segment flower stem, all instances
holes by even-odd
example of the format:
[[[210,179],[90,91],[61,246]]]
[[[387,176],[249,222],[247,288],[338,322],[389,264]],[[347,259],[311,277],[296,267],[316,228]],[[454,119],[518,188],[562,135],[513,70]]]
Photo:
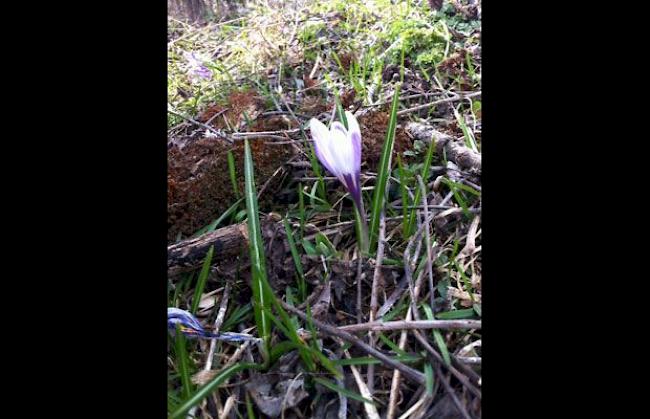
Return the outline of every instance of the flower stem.
[[[355,203],[357,223],[359,228],[359,236],[360,240],[359,244],[359,248],[362,255],[367,255],[369,248],[369,243],[368,226],[365,214],[365,210],[362,198],[358,203],[356,201]]]

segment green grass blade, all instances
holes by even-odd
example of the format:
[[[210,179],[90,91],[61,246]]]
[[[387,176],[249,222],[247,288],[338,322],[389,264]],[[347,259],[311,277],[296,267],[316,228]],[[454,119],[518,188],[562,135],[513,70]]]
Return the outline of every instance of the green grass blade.
[[[468,309],[462,309],[444,312],[441,312],[436,315],[436,318],[442,320],[465,319],[471,318],[475,317],[475,311],[472,307]]]
[[[203,234],[211,232],[215,230],[217,226],[227,218],[234,214],[236,210],[243,201],[243,198],[240,198],[232,205],[217,219],[208,225],[209,226],[204,227],[195,233],[193,237],[197,237]]]
[[[286,217],[285,219],[284,217],[283,222],[292,257],[296,270],[299,282],[298,283],[298,287],[300,294],[301,302],[306,298],[306,288],[303,269],[302,265],[296,244],[293,235],[291,227]]]
[[[402,224],[403,238],[406,240],[409,235],[409,226],[407,220],[409,220],[409,212],[408,208],[410,204],[406,184],[406,174],[401,160],[401,156],[397,154],[398,169],[398,173],[400,185],[400,189],[402,202],[402,210],[403,220]]]
[[[460,273],[463,284],[465,288],[465,290],[469,295],[470,299],[474,304],[475,302],[473,295],[473,292],[470,280],[466,275],[464,271],[460,265],[459,265],[455,259],[452,262],[457,271]]]
[[[303,362],[308,370],[309,371],[315,371],[315,365],[309,354],[310,347],[303,343],[293,328],[290,320],[288,317],[282,321],[281,321],[268,310],[264,309],[265,313],[268,319],[270,319],[283,334],[294,344],[300,355]]]
[[[472,215],[469,211],[467,203],[460,191],[459,192],[458,184],[445,178],[442,178],[442,182],[448,186],[451,190],[456,201],[461,207],[466,217],[470,217]]]
[[[335,93],[335,101],[338,117],[339,119],[346,129],[348,129],[348,125],[346,116],[344,110],[340,101],[338,93]]]
[[[218,375],[211,381],[202,387],[189,398],[169,416],[169,419],[176,419],[183,418],[190,409],[200,403],[203,399],[209,395],[220,385],[233,375],[245,369],[261,369],[261,365],[249,363],[237,363],[220,371]]]
[[[227,154],[227,159],[229,171],[230,178],[233,188],[233,189],[236,199],[240,199],[240,194],[236,178],[236,172],[234,158],[232,151],[228,151]]]
[[[277,343],[271,349],[270,354],[271,362],[272,364],[284,354],[294,349],[298,350],[302,347],[293,342],[288,340]]]
[[[247,419],[256,419],[256,417],[253,408],[253,404],[250,398],[249,393],[250,392],[245,392],[245,396],[247,415]]]
[[[439,330],[434,329],[432,330],[433,334],[434,340],[436,344],[440,350],[441,354],[446,365],[449,366],[451,361],[448,349],[443,337]],[[427,316],[428,320],[435,320],[434,314],[431,308],[428,304],[423,304],[422,306]]]
[[[311,142],[309,142],[309,148],[310,150],[309,157],[312,169],[318,180],[316,184],[318,185],[317,187],[320,197],[324,203],[328,205],[324,182],[321,167],[316,156],[315,151]]]
[[[252,309],[252,304],[250,303],[243,306],[236,307],[229,317],[225,321],[221,327],[220,330],[224,331],[228,331],[232,329],[235,325],[243,321],[249,314]]]
[[[213,256],[214,250],[214,246],[211,246],[204,260],[202,268],[198,278],[191,309],[191,314],[196,314],[197,309],[201,299],[209,273],[210,266]]]
[[[327,380],[316,376],[313,380],[318,383],[327,388],[331,390],[342,394],[348,398],[361,402],[370,404],[375,405],[373,401],[365,398],[359,394],[339,386],[338,385]]]
[[[400,84],[397,83],[393,98],[389,123],[385,141],[383,147],[379,167],[377,171],[377,177],[374,189],[371,213],[369,241],[369,249],[372,253],[377,239],[379,227],[380,216],[384,203],[386,187],[391,169],[390,164],[393,150],[400,90]]]
[[[434,382],[433,367],[428,363],[424,364],[425,384],[426,392],[430,395],[434,394],[433,393],[433,386]]]
[[[333,364],[337,366],[362,365],[380,364],[383,362],[375,358],[369,357],[360,357],[356,358],[344,359],[333,361]],[[421,356],[407,354],[398,356],[394,357],[391,357],[391,359],[404,363],[409,363],[418,362],[423,359]]]
[[[298,189],[299,207],[300,229],[300,239],[302,240],[304,237],[304,233],[306,217],[304,201],[304,192],[302,183],[299,183]]]
[[[454,114],[462,130],[465,141],[466,146],[472,150],[478,153],[478,149],[473,137],[466,124],[464,117],[461,115],[454,109]]]
[[[256,191],[254,179],[254,173],[252,156],[249,141],[245,138],[245,157],[244,162],[245,184],[245,192],[247,216],[248,222],[250,260],[251,268],[254,313],[259,334],[264,342],[264,346],[263,357],[268,361],[268,352],[270,341],[271,329],[271,325],[264,312],[264,308],[270,308],[271,303],[265,290],[263,284],[267,282],[265,261],[263,245],[259,220],[259,215]]]
[[[190,380],[189,365],[189,358],[187,352],[185,336],[181,332],[180,325],[176,324],[175,345],[178,368],[181,380],[182,389],[182,396],[186,399],[190,397],[192,389],[192,384]]]
[[[415,219],[417,211],[417,206],[421,205],[421,188],[416,187],[415,195],[413,205],[413,207],[410,211],[407,223],[407,235],[405,238],[410,236],[414,233],[416,224],[416,220]],[[433,158],[433,154],[435,150],[435,141],[433,137],[430,143],[422,170],[421,175],[423,181],[426,184],[428,178],[430,167],[432,163]]]
[[[393,350],[396,354],[401,355],[406,355],[406,352],[399,348],[400,347],[386,337],[383,333],[379,332],[378,333],[377,335],[381,341]]]

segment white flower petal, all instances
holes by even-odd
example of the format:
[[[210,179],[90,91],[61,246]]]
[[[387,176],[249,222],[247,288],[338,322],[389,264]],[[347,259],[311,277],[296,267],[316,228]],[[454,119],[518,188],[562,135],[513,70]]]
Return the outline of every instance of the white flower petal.
[[[346,111],[346,117],[348,125],[348,135],[352,143],[353,148],[354,152],[354,162],[355,172],[360,172],[361,166],[361,156],[362,144],[360,128],[356,118],[350,111]]]
[[[354,173],[354,151],[350,139],[346,134],[345,130],[340,123],[334,123],[332,125],[331,134],[330,151],[335,161],[340,174],[350,174]]]
[[[313,117],[310,121],[310,129],[314,144],[315,151],[318,159],[325,167],[329,171],[336,176],[337,176],[336,168],[334,166],[334,159],[330,151],[331,135],[327,127],[318,120]]]

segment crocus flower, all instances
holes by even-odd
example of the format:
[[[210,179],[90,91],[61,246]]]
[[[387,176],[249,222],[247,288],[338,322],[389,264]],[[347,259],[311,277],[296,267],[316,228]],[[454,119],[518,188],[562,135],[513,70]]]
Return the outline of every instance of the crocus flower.
[[[188,63],[188,72],[191,76],[201,78],[207,80],[211,79],[213,75],[212,71],[205,66],[202,59],[194,53],[186,52],[185,51],[184,56]]]
[[[206,331],[197,319],[190,313],[184,310],[172,307],[168,307],[168,329],[172,335],[175,333],[177,323],[180,327],[181,333],[190,338],[197,338],[216,339],[234,342],[249,340],[259,340],[251,335],[247,334],[226,332],[217,334]]]
[[[361,133],[357,120],[351,112],[346,111],[345,115],[348,126],[347,130],[341,122],[336,121],[332,123],[330,129],[314,117],[310,121],[310,130],[314,142],[316,154],[319,160],[329,172],[336,176],[349,192],[353,199],[361,220],[362,236],[367,241],[367,227],[363,202],[361,195],[360,173],[361,165]]]

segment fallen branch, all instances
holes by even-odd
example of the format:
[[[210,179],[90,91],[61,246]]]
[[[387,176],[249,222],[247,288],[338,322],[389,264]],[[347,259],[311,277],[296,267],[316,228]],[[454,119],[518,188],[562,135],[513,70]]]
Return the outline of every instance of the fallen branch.
[[[436,142],[436,150],[439,156],[446,154],[447,159],[455,163],[462,169],[468,169],[481,170],[481,155],[470,149],[460,142],[456,140],[451,136],[438,131],[431,126],[426,124],[415,122],[411,122],[406,124],[405,128],[407,132],[417,139],[429,144],[433,138]]]
[[[240,254],[248,245],[248,233],[246,224],[245,222],[224,227],[194,238],[187,239],[168,246],[168,274],[171,276],[189,270],[195,269],[201,265],[210,247],[214,245],[214,250],[213,261],[223,260]]]

